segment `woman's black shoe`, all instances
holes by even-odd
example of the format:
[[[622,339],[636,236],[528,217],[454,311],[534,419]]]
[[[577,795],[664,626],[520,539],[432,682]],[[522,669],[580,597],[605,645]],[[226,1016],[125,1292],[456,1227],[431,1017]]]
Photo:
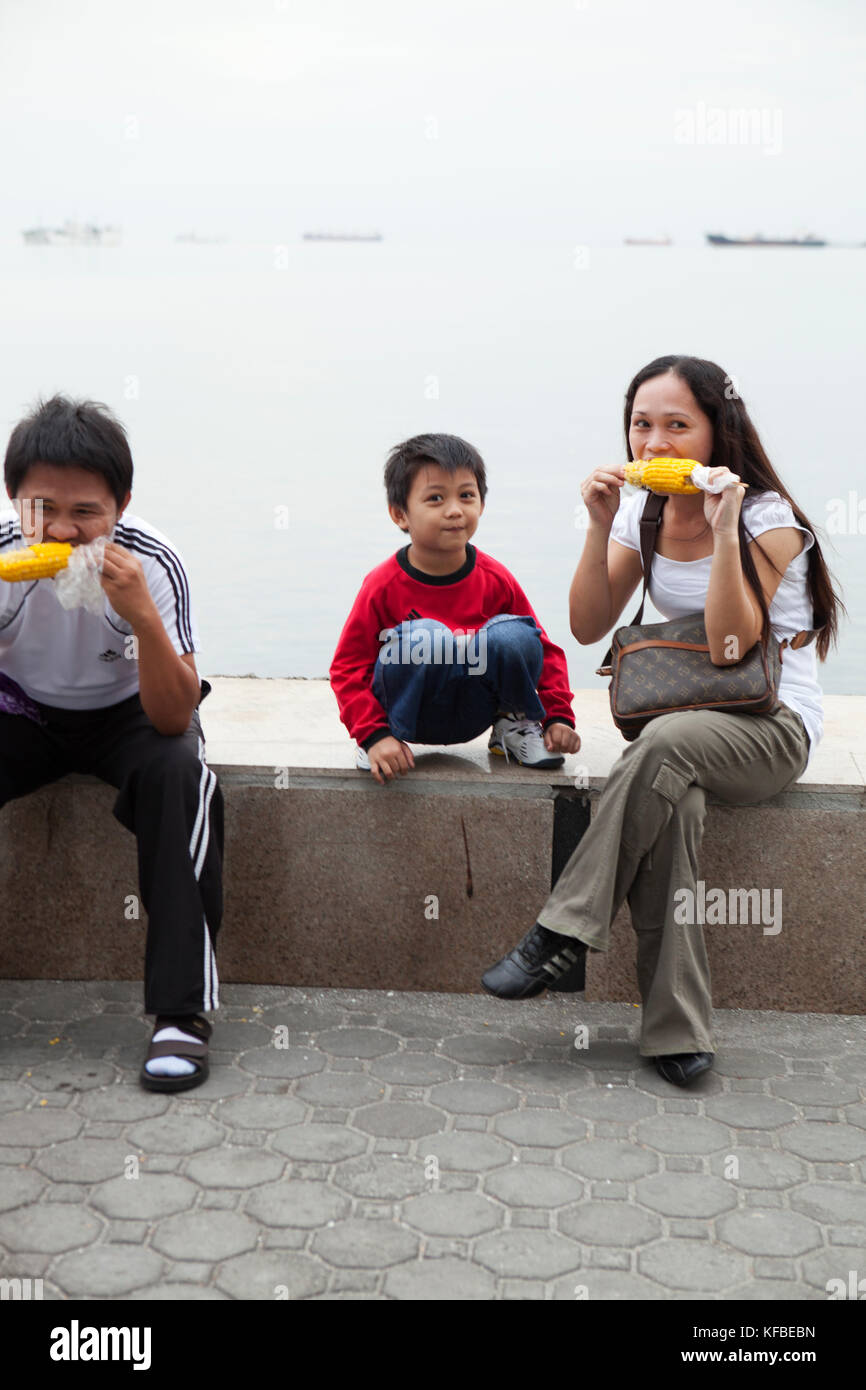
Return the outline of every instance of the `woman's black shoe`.
[[[658,1056],[653,1059],[657,1070],[664,1079],[678,1086],[686,1086],[698,1076],[711,1068],[713,1064],[714,1053],[675,1054]]]
[[[541,993],[544,989],[557,984],[560,990],[581,991],[584,987],[582,967],[587,948],[583,943],[574,938],[549,930],[537,923],[510,953],[485,972],[481,982],[486,991],[501,998],[529,998]]]

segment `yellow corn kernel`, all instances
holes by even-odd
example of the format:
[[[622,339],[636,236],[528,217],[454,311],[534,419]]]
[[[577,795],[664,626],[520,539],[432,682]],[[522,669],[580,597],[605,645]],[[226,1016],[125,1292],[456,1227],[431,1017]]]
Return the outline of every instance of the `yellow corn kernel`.
[[[0,553],[0,579],[10,582],[36,580],[46,577],[52,577],[66,567],[73,548],[69,543],[37,543],[26,548],[9,552],[5,554]]]
[[[645,487],[655,493],[664,495],[685,494],[697,494],[701,490],[690,481],[690,474],[698,462],[692,459],[671,458],[667,457],[648,460],[636,460],[625,465],[625,481],[635,486]]]

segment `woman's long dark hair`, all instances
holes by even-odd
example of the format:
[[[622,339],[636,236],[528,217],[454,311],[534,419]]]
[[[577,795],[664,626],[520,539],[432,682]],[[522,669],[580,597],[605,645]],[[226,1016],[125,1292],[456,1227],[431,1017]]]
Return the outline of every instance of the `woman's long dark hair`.
[[[818,658],[825,661],[831,642],[837,642],[839,616],[845,609],[820,550],[815,528],[795,502],[772,467],[744,404],[729,376],[715,362],[684,355],[668,355],[656,359],[639,371],[630,384],[626,395],[624,417],[626,444],[629,461],[633,456],[628,440],[635,395],[644,382],[670,371],[686,383],[700,408],[709,419],[713,429],[712,467],[725,466],[756,492],[774,491],[789,503],[798,522],[816,537],[808,555],[808,584],[813,610],[813,627],[823,628],[817,640]],[[763,616],[765,638],[769,636],[770,628],[768,608],[748,544],[755,539],[747,529],[741,512],[738,524],[740,556],[744,574],[758,600]],[[773,563],[756,541],[769,563]]]

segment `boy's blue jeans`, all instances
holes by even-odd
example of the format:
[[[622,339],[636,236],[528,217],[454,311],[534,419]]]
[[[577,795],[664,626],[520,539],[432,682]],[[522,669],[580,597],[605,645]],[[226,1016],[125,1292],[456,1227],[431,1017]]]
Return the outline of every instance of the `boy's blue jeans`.
[[[541,721],[546,714],[535,689],[544,663],[539,629],[531,617],[503,614],[493,617],[471,637],[458,637],[445,625],[431,619],[410,619],[395,627],[383,645],[374,672],[372,691],[385,710],[392,735],[401,741],[428,744],[467,743],[488,729],[499,711],[522,712],[528,719]]]

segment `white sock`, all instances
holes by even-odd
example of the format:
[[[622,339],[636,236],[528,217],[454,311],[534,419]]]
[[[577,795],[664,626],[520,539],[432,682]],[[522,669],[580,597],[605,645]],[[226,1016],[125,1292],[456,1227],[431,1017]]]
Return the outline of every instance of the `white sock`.
[[[187,1059],[169,1055],[146,1062],[145,1067],[148,1073],[158,1076],[181,1076],[191,1074],[197,1070],[196,1065]],[[175,1041],[184,1041],[201,1042],[200,1038],[192,1034],[184,1032],[175,1027],[166,1027],[159,1030],[153,1037],[152,1042]]]

